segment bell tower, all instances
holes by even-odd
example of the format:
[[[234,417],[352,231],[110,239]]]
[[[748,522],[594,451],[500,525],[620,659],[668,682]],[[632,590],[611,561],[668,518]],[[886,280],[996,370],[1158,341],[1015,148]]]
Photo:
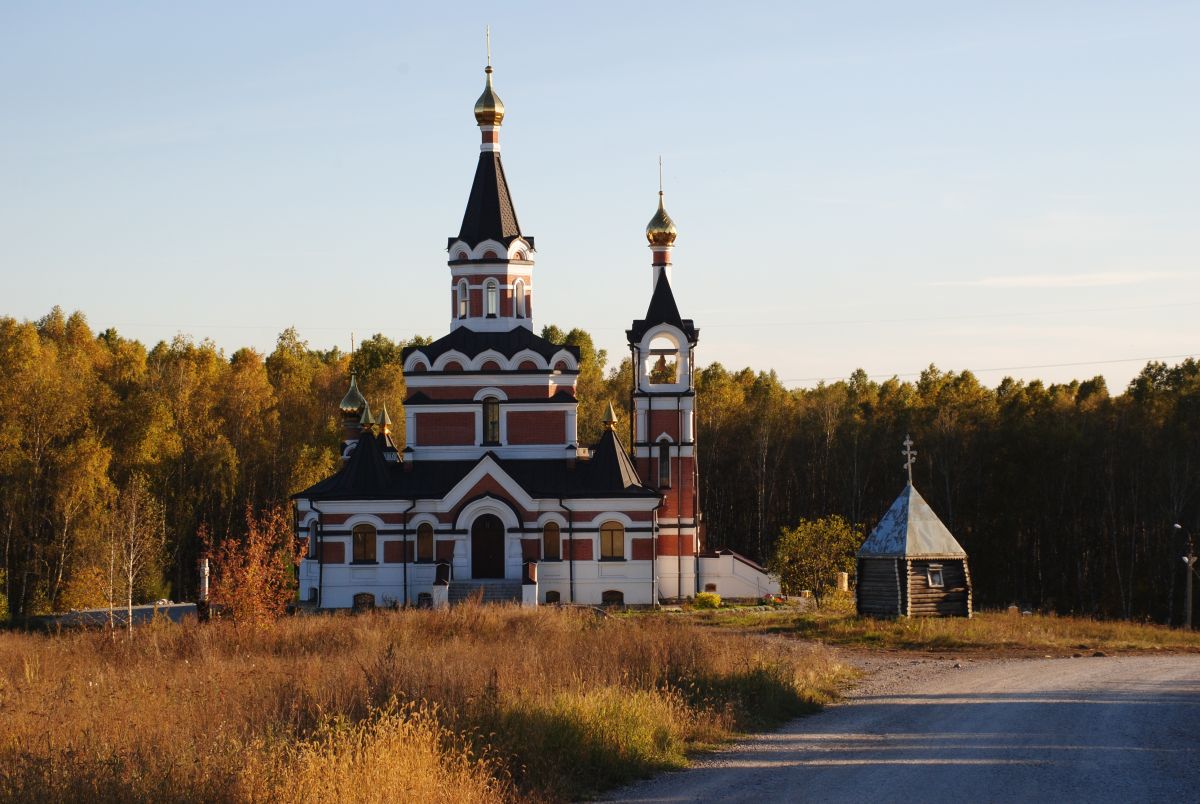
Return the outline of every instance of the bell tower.
[[[474,116],[482,134],[479,159],[459,235],[448,238],[449,265],[451,270],[451,330],[465,327],[476,332],[507,332],[518,326],[532,331],[532,280],[534,237],[522,235],[508,186],[500,154],[499,134],[506,108],[494,90],[489,41],[488,63],[485,69],[485,87],[474,107]]]
[[[698,591],[696,566],[699,554],[698,499],[696,492],[694,350],[700,335],[692,320],[681,317],[670,282],[673,249],[678,231],[666,211],[660,184],[658,208],[645,230],[652,256],[653,293],[644,319],[634,321],[627,334],[634,369],[633,408],[634,427],[633,444],[635,464],[644,484],[661,492],[664,501],[658,517],[658,570],[663,595],[689,598]]]

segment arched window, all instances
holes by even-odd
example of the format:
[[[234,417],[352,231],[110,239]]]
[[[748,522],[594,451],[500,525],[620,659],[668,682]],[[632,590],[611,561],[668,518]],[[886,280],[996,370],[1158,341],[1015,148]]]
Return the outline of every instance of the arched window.
[[[658,484],[660,488],[670,488],[671,482],[670,443],[665,437],[658,442]]]
[[[486,300],[485,313],[488,317],[494,317],[498,316],[499,300],[498,283],[493,279],[489,279],[485,284],[485,298]]]
[[[374,563],[376,559],[376,529],[370,524],[358,524],[352,530],[352,562],[357,563]]]
[[[542,535],[543,549],[542,553],[543,560],[552,561],[556,561],[561,560],[561,539],[560,526],[554,522],[549,522],[544,526]]]
[[[499,400],[494,397],[488,397],[483,400],[483,439],[485,443],[497,445],[500,441],[500,419]]]
[[[624,549],[624,526],[618,522],[610,521],[600,525],[600,560],[624,560],[625,556]]]
[[[645,369],[648,382],[653,385],[662,384],[676,384],[679,380],[679,347],[672,338],[664,334],[660,334],[652,339],[645,357]]]
[[[523,281],[518,279],[514,284],[514,292],[515,314],[516,318],[525,318],[526,314],[525,311],[526,307],[525,298],[525,285]]]
[[[464,279],[459,282],[457,290],[457,312],[458,318],[462,319],[468,317],[469,311],[469,290],[467,281]]]
[[[545,595],[545,604],[558,604],[561,600],[561,594],[557,591],[547,591]]]
[[[432,525],[427,522],[419,524],[417,531],[416,560],[419,562],[432,562],[434,557],[434,533]]]
[[[602,593],[602,598],[601,603],[605,606],[620,606],[624,605],[624,596],[622,591],[616,590],[607,590]]]

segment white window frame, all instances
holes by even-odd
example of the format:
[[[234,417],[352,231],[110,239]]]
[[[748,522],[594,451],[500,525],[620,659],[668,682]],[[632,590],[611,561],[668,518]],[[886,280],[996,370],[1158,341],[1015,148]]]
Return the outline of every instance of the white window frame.
[[[457,318],[462,319],[468,318],[469,313],[469,286],[466,278],[459,281],[457,288]]]
[[[513,284],[515,317],[523,319],[526,317],[525,290],[525,285],[523,280],[517,279]]]
[[[486,317],[498,317],[499,313],[499,286],[495,279],[488,279],[484,284],[485,306],[484,312]]]

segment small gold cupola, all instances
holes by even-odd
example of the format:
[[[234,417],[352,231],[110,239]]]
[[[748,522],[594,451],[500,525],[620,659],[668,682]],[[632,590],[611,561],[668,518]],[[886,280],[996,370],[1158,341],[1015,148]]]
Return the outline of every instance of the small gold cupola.
[[[486,80],[485,88],[474,107],[474,113],[478,126],[501,126],[505,113],[505,106],[494,91],[492,77],[493,69],[490,64],[485,68]]]
[[[673,246],[677,236],[677,230],[673,221],[664,208],[663,191],[660,189],[658,209],[646,227],[646,236],[650,246]]]
[[[366,401],[357,386],[356,379],[356,372],[351,372],[350,388],[341,401],[339,407],[343,415],[358,418],[366,406]]]

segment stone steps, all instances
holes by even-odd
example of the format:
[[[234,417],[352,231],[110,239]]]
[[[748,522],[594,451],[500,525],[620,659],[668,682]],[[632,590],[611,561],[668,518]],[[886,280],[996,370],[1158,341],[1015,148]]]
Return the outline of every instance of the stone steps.
[[[448,601],[451,606],[468,601],[482,589],[482,596],[481,603],[519,603],[522,597],[521,582],[514,580],[465,580],[450,582],[448,592]]]

